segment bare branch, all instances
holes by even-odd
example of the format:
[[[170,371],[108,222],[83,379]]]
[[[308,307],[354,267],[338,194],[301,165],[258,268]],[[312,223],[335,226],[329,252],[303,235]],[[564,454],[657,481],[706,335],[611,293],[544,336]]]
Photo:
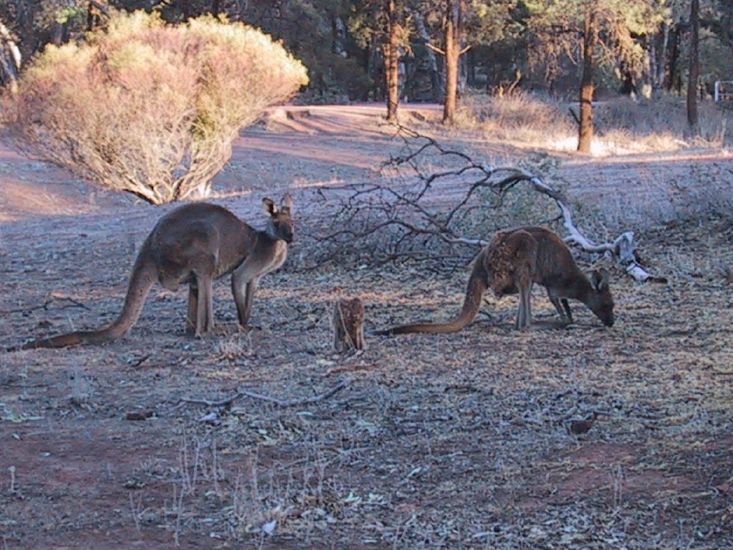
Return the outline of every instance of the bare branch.
[[[447,246],[449,250],[454,246],[480,247],[487,245],[487,240],[478,236],[466,235],[466,216],[479,209],[488,210],[500,208],[504,198],[509,191],[522,184],[553,201],[559,212],[556,219],[561,221],[567,233],[565,240],[588,253],[609,254],[637,281],[663,280],[652,276],[638,262],[633,231],[624,232],[612,242],[597,243],[583,233],[575,223],[570,202],[561,190],[550,185],[540,177],[522,168],[505,166],[496,167],[475,160],[466,153],[447,148],[431,138],[399,125],[397,135],[404,140],[405,149],[402,154],[391,157],[382,167],[383,181],[341,187],[338,192],[350,191],[333,219],[332,227],[338,228],[318,241],[349,247],[372,258],[398,258],[423,253],[427,249],[434,253]],[[447,193],[455,197],[450,207],[441,206]],[[432,169],[437,161],[449,164],[448,168]],[[424,164],[430,164],[431,170],[425,171]]]
[[[425,43],[426,47],[437,53],[438,53],[441,55],[445,55],[445,51],[429,43]]]

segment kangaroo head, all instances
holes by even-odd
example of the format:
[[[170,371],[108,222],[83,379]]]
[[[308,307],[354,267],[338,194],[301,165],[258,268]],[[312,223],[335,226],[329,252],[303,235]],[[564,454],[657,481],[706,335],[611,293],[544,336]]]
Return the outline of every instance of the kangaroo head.
[[[604,269],[594,270],[591,275],[591,284],[592,288],[587,305],[596,316],[607,326],[613,326],[615,319],[613,310],[614,306],[614,301],[609,286],[609,273]]]
[[[264,198],[263,203],[265,210],[270,217],[266,231],[271,238],[278,240],[282,240],[288,243],[292,243],[294,230],[292,216],[292,209],[293,203],[291,195],[288,192],[282,199],[280,208],[278,208],[275,202],[269,198]]]

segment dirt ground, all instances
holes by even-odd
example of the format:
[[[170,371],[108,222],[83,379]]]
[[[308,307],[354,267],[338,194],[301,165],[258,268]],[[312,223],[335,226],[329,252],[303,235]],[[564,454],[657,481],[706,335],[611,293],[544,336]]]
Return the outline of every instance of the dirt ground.
[[[617,324],[608,330],[578,303],[575,325],[560,329],[542,292],[534,292],[535,325],[525,334],[512,329],[515,300],[487,298],[486,313],[457,335],[376,336],[368,332],[411,319],[446,319],[459,307],[468,273],[428,272],[415,265],[304,268],[330,205],[323,193],[328,187],[379,178],[378,165],[400,145],[377,120],[382,107],[312,107],[273,113],[266,125],[247,131],[236,143],[233,161],[216,180],[216,201],[261,226],[260,198],[290,190],[296,198],[297,235],[284,270],[264,278],[253,308],[253,330],[239,333],[227,280],[215,285],[217,334],[198,340],[184,333],[185,293],[154,289],[140,320],[128,336],[104,346],[0,353],[0,538],[3,548],[155,548],[454,547],[477,548],[733,548],[733,280],[724,270],[733,265],[733,227],[729,217],[692,215],[705,196],[722,205],[733,196],[733,156],[725,151],[693,150],[623,157],[583,158],[559,155],[555,177],[569,184],[574,196],[615,210],[620,224],[637,231],[645,263],[669,279],[668,284],[639,284],[614,271]],[[119,313],[135,251],[164,209],[91,188],[64,171],[1,148],[0,159],[0,347],[15,345],[32,337],[100,326]],[[367,349],[362,355],[338,356],[331,351],[330,309],[336,288],[367,303]],[[514,162],[529,152],[454,131],[439,138],[495,161]],[[243,394],[221,406],[181,402],[181,398],[221,401],[239,390],[288,401],[283,405]],[[567,426],[595,411],[600,414],[588,433],[572,436]],[[413,124],[427,124],[435,109],[426,108],[403,115]]]

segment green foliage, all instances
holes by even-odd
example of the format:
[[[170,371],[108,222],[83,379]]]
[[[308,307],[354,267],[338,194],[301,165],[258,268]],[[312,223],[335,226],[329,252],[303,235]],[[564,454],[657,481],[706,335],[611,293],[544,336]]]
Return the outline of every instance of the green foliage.
[[[646,56],[644,45],[638,38],[653,34],[670,15],[670,11],[664,0],[523,0],[529,14],[527,22],[527,31],[535,37],[534,62],[555,64],[552,68],[557,69],[557,63],[564,55],[577,62],[579,41],[584,31],[584,21],[589,13],[594,12],[598,27],[599,46],[597,54],[602,62],[611,65],[623,62],[630,71],[641,72]]]
[[[85,10],[78,7],[66,7],[55,12],[55,19],[58,24],[65,25],[82,22],[85,16]]]
[[[130,192],[156,205],[209,191],[209,182],[231,157],[231,144],[240,129],[254,122],[268,105],[288,98],[308,82],[304,66],[263,33],[240,23],[231,24],[208,17],[193,19],[184,25],[167,25],[157,16],[136,12],[130,15],[117,15],[110,20],[107,30],[89,34],[86,42],[47,48],[24,73],[17,96],[8,103],[9,125],[22,145],[88,180],[112,189]]]

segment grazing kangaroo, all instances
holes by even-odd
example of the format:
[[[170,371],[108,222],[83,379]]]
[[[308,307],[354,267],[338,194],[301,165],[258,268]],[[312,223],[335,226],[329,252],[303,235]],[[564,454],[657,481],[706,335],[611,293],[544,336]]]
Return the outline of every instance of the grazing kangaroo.
[[[15,349],[55,348],[78,344],[98,344],[122,337],[138,320],[149,291],[157,279],[164,288],[175,291],[182,284],[189,283],[187,330],[201,336],[214,328],[212,281],[232,272],[232,291],[238,312],[239,325],[246,327],[250,317],[251,306],[258,282],[262,276],[279,268],[286,260],[287,246],[293,239],[292,200],[289,194],[284,197],[280,210],[269,197],[262,200],[270,219],[265,230],[257,231],[222,206],[205,203],[193,203],[180,206],[162,217],[145,240],[134,264],[123,308],[117,319],[105,328],[93,331],[81,331],[32,341]]]
[[[547,229],[540,227],[525,227],[497,233],[490,243],[479,253],[470,276],[461,313],[450,322],[414,324],[395,327],[382,332],[382,334],[430,333],[448,333],[460,331],[472,321],[478,313],[482,298],[487,289],[491,288],[497,297],[519,293],[520,300],[515,327],[523,330],[531,325],[531,290],[534,283],[544,286],[551,301],[564,323],[573,323],[572,315],[567,299],[581,300],[606,326],[614,325],[613,300],[609,287],[609,277],[606,270],[594,271],[590,279],[580,270],[567,246],[559,236]]]

